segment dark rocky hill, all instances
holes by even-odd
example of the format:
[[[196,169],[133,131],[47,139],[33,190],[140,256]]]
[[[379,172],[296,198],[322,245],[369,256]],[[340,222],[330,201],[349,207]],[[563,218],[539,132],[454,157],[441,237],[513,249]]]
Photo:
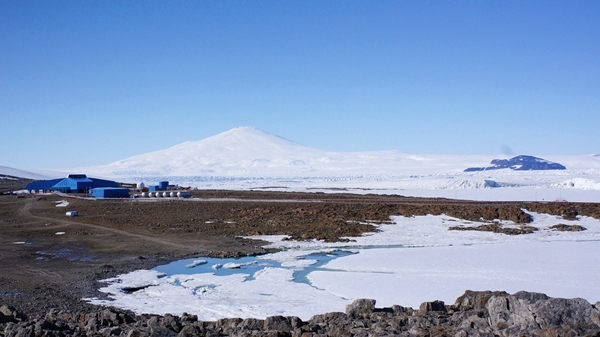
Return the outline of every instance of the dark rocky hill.
[[[565,170],[566,167],[558,163],[548,161],[544,159],[527,155],[522,155],[507,159],[493,159],[491,162],[491,166],[485,167],[473,167],[465,169],[464,172],[470,172],[492,170],[502,169],[523,170]]]

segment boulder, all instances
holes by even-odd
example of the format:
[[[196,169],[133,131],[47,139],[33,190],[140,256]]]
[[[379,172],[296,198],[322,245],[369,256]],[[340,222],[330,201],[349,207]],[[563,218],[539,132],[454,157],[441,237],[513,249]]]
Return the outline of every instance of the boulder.
[[[267,317],[264,321],[264,330],[289,331],[290,331],[292,327],[290,322],[288,318],[281,316],[269,316],[271,317]]]
[[[436,300],[437,301],[429,302],[425,302],[421,304],[419,310],[419,314],[420,314],[424,315],[429,313],[430,312],[446,312],[445,302]]]
[[[347,305],[345,310],[347,315],[353,317],[370,315],[375,309],[376,300],[372,299],[358,299]]]

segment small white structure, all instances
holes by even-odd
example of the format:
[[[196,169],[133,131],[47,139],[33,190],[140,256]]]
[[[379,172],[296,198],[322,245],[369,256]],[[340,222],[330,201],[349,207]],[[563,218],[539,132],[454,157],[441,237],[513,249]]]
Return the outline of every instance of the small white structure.
[[[138,183],[137,186],[138,190],[141,190],[145,188],[145,184],[142,182]]]
[[[73,217],[78,216],[78,212],[76,211],[67,211],[66,214],[67,217]]]

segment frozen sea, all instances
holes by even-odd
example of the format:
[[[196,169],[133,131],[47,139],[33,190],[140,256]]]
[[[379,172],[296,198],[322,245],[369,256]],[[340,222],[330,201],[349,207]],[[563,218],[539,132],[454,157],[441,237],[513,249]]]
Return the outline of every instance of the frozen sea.
[[[109,294],[110,300],[88,299],[92,303],[110,305],[132,310],[138,313],[179,314],[185,312],[195,314],[202,320],[214,320],[227,317],[249,317],[262,318],[274,315],[294,315],[306,320],[315,314],[345,310],[345,305],[358,298],[376,298],[378,307],[396,304],[416,308],[424,301],[441,300],[451,303],[466,290],[501,290],[513,293],[521,290],[545,293],[552,297],[583,298],[592,303],[600,300],[600,269],[596,258],[600,253],[600,221],[585,216],[572,221],[545,214],[531,213],[538,231],[532,234],[514,236],[476,231],[449,231],[450,226],[476,226],[481,224],[445,216],[392,217],[392,224],[379,225],[379,232],[353,238],[354,242],[338,243],[282,241],[283,236],[268,236],[256,237],[272,242],[268,247],[281,248],[280,252],[238,261],[209,261],[201,257],[179,262],[179,268],[158,267],[153,270],[141,270],[106,280],[101,291]],[[558,223],[583,225],[587,230],[579,232],[559,232],[548,228]],[[502,222],[506,226],[518,226],[509,222]]]

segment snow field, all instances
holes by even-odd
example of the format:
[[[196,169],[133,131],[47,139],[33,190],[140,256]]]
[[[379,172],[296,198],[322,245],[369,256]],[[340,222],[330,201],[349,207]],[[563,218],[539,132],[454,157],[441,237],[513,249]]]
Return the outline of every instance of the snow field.
[[[592,303],[600,300],[600,270],[597,266],[596,258],[600,252],[600,220],[581,216],[576,222],[545,214],[531,213],[535,221],[530,225],[540,228],[536,233],[516,236],[476,231],[449,231],[448,226],[476,226],[482,223],[466,221],[445,216],[393,217],[394,224],[379,225],[380,232],[353,238],[357,242],[339,243],[281,241],[282,236],[258,236],[271,242],[269,246],[284,249],[279,252],[258,257],[282,262],[281,268],[266,267],[253,275],[237,274],[218,277],[211,273],[166,276],[154,271],[138,271],[107,280],[107,286],[101,289],[114,300],[87,299],[93,303],[106,304],[129,309],[139,313],[178,314],[185,312],[195,314],[202,320],[214,320],[226,317],[251,317],[262,318],[273,315],[294,315],[306,320],[315,314],[345,310],[345,305],[358,298],[375,298],[378,306],[398,305],[417,307],[423,302],[438,299],[451,303],[466,290],[502,290],[512,293],[521,290],[542,292],[554,297],[582,297]],[[358,253],[333,260],[307,275],[311,284],[294,282],[293,273],[316,262],[309,255],[316,252],[327,252],[335,249],[349,250]],[[588,230],[580,232],[558,232],[547,228],[558,223],[583,225]],[[145,287],[128,295],[120,290],[124,287]],[[507,226],[515,225],[504,221]]]
[[[582,297],[593,303],[600,300],[599,275],[596,258],[600,252],[600,242],[596,241],[586,242],[535,242],[526,244],[508,243],[489,245],[434,247],[428,247],[408,249],[397,248],[364,250],[359,254],[334,260],[327,265],[327,271],[316,271],[308,275],[313,285],[329,293],[350,298],[376,298],[379,306],[389,306],[396,304],[417,308],[424,301],[442,300],[449,304],[453,303],[466,290],[502,290],[512,294],[521,290],[545,293],[550,296],[567,298]]]

